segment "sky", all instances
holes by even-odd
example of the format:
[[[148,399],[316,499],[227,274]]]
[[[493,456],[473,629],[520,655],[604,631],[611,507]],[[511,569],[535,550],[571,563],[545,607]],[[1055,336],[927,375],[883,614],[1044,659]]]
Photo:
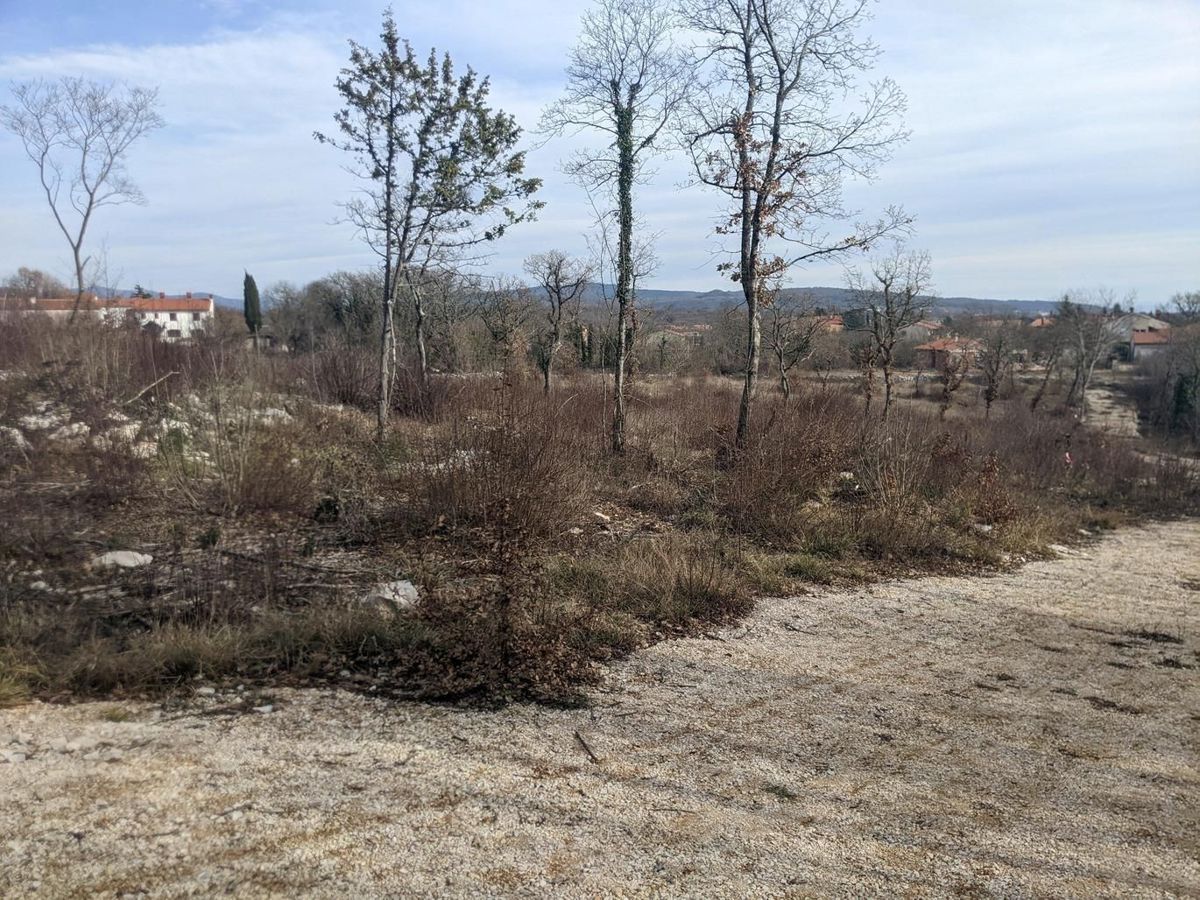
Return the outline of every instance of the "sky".
[[[847,199],[866,216],[897,203],[917,218],[911,246],[931,253],[936,294],[1047,300],[1069,289],[1107,287],[1151,309],[1177,292],[1200,289],[1200,0],[880,0],[867,31],[884,51],[871,77],[891,76],[907,94],[909,139],[871,182],[850,184]],[[111,282],[177,293],[190,290],[239,297],[244,269],[265,286],[281,280],[303,283],[335,270],[369,267],[374,261],[338,210],[356,187],[337,152],[314,141],[314,130],[329,131],[339,102],[333,84],[347,57],[347,38],[375,45],[382,2],[299,0],[0,0],[0,106],[10,102],[11,83],[71,74],[159,88],[165,126],[134,147],[127,167],[149,204],[101,209],[88,235],[91,247],[106,254]],[[541,110],[563,91],[564,65],[586,3],[579,0],[395,0],[398,29],[420,50],[434,46],[492,79],[492,100],[525,127],[529,174],[544,178],[539,221],[518,225],[492,247],[486,271],[516,274],[526,255],[552,248],[585,255],[595,216],[584,194],[560,169],[578,139],[549,139],[535,133]],[[712,230],[722,206],[716,195],[689,184],[684,160],[667,155],[634,197],[646,229],[655,236],[659,265],[647,288],[701,290],[733,287],[717,271],[721,248]],[[71,279],[70,249],[54,225],[31,163],[16,138],[0,132],[0,277],[28,265]],[[794,272],[792,284],[838,286],[846,279],[840,265],[819,265]]]

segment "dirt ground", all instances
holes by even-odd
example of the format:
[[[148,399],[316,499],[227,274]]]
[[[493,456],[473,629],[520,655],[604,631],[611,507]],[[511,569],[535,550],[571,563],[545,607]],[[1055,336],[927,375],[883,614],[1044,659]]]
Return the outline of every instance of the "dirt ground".
[[[587,709],[520,707],[491,711],[396,703],[340,691],[281,691],[255,701],[261,711],[224,715],[238,692],[207,689],[183,710],[148,704],[30,705],[0,713],[0,896],[571,896],[1200,896],[1200,520],[1125,531],[1013,572],[987,577],[926,578],[761,602],[751,617],[728,631],[658,645],[612,667]]]

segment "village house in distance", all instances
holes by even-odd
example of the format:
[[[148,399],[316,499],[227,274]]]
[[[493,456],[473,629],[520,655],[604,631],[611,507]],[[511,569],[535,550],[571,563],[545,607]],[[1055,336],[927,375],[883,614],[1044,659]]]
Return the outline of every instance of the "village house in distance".
[[[214,317],[214,302],[212,297],[195,297],[189,292],[182,296],[167,296],[164,292],[152,297],[123,297],[101,298],[94,294],[83,298],[79,306],[79,313],[117,326],[131,319],[144,329],[156,332],[163,340],[173,341],[186,340],[206,331],[211,331]],[[0,298],[0,313],[7,315],[43,315],[55,320],[67,321],[76,305],[75,298]]]

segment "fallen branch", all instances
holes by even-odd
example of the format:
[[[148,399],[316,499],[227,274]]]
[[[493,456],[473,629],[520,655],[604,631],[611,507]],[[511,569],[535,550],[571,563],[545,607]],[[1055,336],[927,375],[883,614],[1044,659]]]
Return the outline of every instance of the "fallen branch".
[[[600,760],[591,748],[578,730],[574,730],[574,736],[579,745],[583,749],[594,764],[600,764]]]
[[[172,376],[179,376],[181,373],[177,371],[172,371],[167,373],[144,388],[128,400],[124,401],[122,405],[129,405],[139,399],[148,392]]]

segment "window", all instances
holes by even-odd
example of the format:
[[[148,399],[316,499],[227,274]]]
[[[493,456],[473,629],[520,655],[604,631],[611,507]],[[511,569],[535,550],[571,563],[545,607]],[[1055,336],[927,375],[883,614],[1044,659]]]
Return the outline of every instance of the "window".
[[[192,321],[200,321],[202,315],[198,312],[192,312]]]
[[[169,320],[172,321],[176,321],[177,319],[177,314],[175,313],[170,313],[169,316]]]
[[[181,331],[177,329],[171,329],[167,331],[168,337],[177,338],[181,336]]]

